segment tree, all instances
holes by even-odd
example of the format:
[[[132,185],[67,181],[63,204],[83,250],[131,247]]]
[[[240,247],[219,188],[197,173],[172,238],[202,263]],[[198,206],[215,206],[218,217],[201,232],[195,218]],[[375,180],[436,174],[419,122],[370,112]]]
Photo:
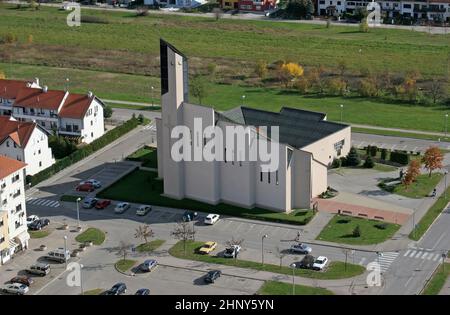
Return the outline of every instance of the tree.
[[[111,118],[113,113],[113,111],[111,107],[107,105],[105,105],[104,110],[104,118]]]
[[[290,62],[288,63],[283,63],[278,71],[278,77],[281,82],[284,83],[286,88],[288,87],[290,82],[304,75],[304,71],[303,67],[296,63]]]
[[[434,105],[437,101],[443,98],[445,98],[445,89],[443,83],[438,80],[434,78],[430,84],[429,89],[429,94],[432,99]]]
[[[186,255],[186,242],[190,240],[194,240],[195,238],[195,232],[192,225],[188,222],[178,222],[171,234],[173,237],[182,241],[183,241],[184,251],[184,255]]]
[[[131,246],[131,245],[125,242],[126,241],[121,241],[117,249],[117,255],[119,256],[123,256],[123,260],[126,260],[126,256],[128,255],[129,250]]]
[[[359,225],[358,225],[353,229],[352,234],[352,236],[355,237],[360,237],[361,235],[361,230]]]
[[[260,79],[264,79],[268,73],[267,62],[263,60],[260,60],[256,63],[255,68],[255,73]]]
[[[301,93],[304,94],[308,92],[311,87],[311,85],[309,79],[306,77],[301,77],[294,83],[294,87]]]
[[[276,255],[279,259],[280,264],[280,268],[282,268],[282,261],[285,256],[286,256],[286,252],[283,250],[278,247],[280,246],[278,246],[274,249],[276,250],[275,253]]]
[[[242,245],[244,241],[244,239],[235,239],[233,236],[232,239],[227,241],[226,240],[226,245],[229,247],[239,246],[243,246]],[[236,255],[235,254],[234,259],[237,259],[237,252]]]
[[[360,23],[359,26],[359,31],[365,33],[369,32],[369,27],[368,23],[367,18],[363,18]]]
[[[444,157],[441,150],[436,146],[430,146],[425,152],[423,157],[422,158],[422,162],[424,163],[424,167],[429,170],[429,175],[431,178],[432,171],[439,168],[442,168],[443,166],[442,162]]]
[[[4,72],[0,70],[0,79],[6,79],[6,76]]]
[[[306,75],[308,80],[313,88],[317,89],[319,93],[323,93],[324,92],[325,80],[323,80],[323,78],[325,71],[324,67],[322,65],[318,65],[310,70]]]
[[[330,79],[327,83],[328,88],[328,92],[333,95],[344,95],[347,89],[347,84],[343,79],[339,78],[332,78],[334,79]]]
[[[357,152],[356,148],[352,147],[351,148],[346,158],[346,162],[348,166],[359,166],[361,162],[359,155]]]
[[[208,92],[206,86],[206,82],[203,76],[197,75],[191,80],[190,85],[190,90],[193,96],[198,98],[199,102],[199,104],[202,104],[202,98],[203,100],[206,96],[207,98]]]
[[[376,165],[375,164],[372,157],[369,155],[368,155],[364,162],[363,166],[365,167],[363,168],[372,168]]]
[[[373,78],[366,78],[359,80],[358,91],[361,96],[368,97],[372,97],[376,96],[378,92],[377,89],[375,81],[374,82]]]
[[[290,0],[287,5],[286,8],[286,12],[288,16],[288,17],[296,19],[306,18],[304,17],[311,16],[314,12],[314,5],[311,0]]]
[[[338,69],[340,77],[343,78],[348,67],[347,64],[347,62],[343,59],[338,62]]]
[[[413,183],[420,174],[420,170],[421,166],[420,162],[416,160],[412,160],[409,164],[408,168],[405,175],[400,177],[402,181],[402,182],[406,189]]]
[[[155,234],[149,225],[141,225],[143,226],[139,226],[135,231],[135,238],[138,239],[143,239],[146,245],[148,242],[148,238],[150,238],[154,237]]]

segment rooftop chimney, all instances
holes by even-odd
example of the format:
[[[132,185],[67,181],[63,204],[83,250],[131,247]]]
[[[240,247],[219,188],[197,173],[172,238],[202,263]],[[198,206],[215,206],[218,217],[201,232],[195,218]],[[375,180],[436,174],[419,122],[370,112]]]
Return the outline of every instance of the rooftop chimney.
[[[93,92],[92,91],[88,91],[87,96],[89,97],[87,98],[92,98],[93,96]]]
[[[43,86],[42,91],[45,93],[49,92],[48,91],[48,86]]]

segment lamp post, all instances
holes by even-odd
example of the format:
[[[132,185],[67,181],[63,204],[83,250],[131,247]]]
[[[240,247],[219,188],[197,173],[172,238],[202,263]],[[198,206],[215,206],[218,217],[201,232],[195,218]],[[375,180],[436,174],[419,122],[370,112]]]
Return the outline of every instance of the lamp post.
[[[80,265],[80,283],[81,295],[84,295],[83,284],[82,270],[84,266],[81,263]]]
[[[244,106],[244,101],[246,97],[245,95],[242,95],[241,99],[242,97],[242,106]]]
[[[66,255],[67,249],[67,237],[66,235],[62,238],[64,238],[64,255]],[[67,270],[67,258],[65,261],[65,266]]]
[[[151,94],[152,108],[154,105],[154,86],[151,86]]]
[[[296,265],[297,264],[293,263],[289,266],[292,268],[292,295],[295,295],[295,271]]]
[[[80,222],[79,204],[79,203],[81,200],[81,198],[77,198],[76,202],[77,210],[77,214],[78,230],[80,230],[81,229]]]
[[[342,123],[343,119],[343,111],[344,105],[342,104],[340,104],[340,110],[341,108],[340,115],[340,120]]]
[[[444,192],[444,198],[447,199],[447,176],[448,172],[446,169],[444,172],[444,183],[445,187]]]
[[[445,114],[445,137],[447,137],[447,133],[448,119],[448,114]]]
[[[378,266],[380,266],[381,269],[380,262],[380,257],[384,256],[383,255],[383,253],[381,252],[376,252],[377,256],[377,260]]]
[[[266,234],[262,236],[262,253],[261,251],[262,257],[262,265],[264,265],[264,239],[268,237],[268,235]]]

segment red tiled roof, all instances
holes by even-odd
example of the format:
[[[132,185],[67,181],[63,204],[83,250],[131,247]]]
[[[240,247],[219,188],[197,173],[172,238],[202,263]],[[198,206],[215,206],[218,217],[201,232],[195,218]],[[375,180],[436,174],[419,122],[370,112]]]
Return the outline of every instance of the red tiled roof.
[[[23,122],[12,120],[11,121],[9,116],[0,116],[0,144],[9,137],[18,145],[22,147],[26,146],[31,135],[33,131],[36,126],[36,123],[30,122]]]
[[[4,156],[0,156],[0,179],[2,179],[13,173],[18,171],[25,167],[26,167],[27,164],[20,161],[9,158]]]
[[[49,90],[45,93],[42,89],[28,88],[24,88],[19,90],[14,106],[17,106],[31,108],[37,108],[53,110],[57,111],[60,105],[63,100],[66,93],[65,91]]]
[[[20,89],[29,87],[28,86],[29,82],[25,81],[14,80],[0,79],[0,98],[11,99],[15,99]]]
[[[74,94],[70,93],[63,105],[58,116],[66,118],[83,118],[89,108],[91,104],[94,99],[94,96],[90,97],[88,95],[78,94]]]

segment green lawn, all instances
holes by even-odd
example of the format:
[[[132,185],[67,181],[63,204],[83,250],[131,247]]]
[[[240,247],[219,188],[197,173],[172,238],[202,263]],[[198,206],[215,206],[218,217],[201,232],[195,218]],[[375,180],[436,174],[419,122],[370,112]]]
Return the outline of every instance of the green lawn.
[[[439,183],[443,176],[443,174],[439,173],[433,173],[431,177],[427,174],[423,174],[418,176],[415,182],[411,184],[407,189],[402,183],[394,185],[388,185],[384,182],[380,183],[379,187],[389,192],[411,198],[423,198],[429,196],[434,188]]]
[[[264,295],[292,295],[293,293],[292,284],[282,282],[274,281],[266,281],[259,290],[257,294]],[[295,295],[333,295],[333,292],[323,288],[318,288],[295,284]]]
[[[422,294],[425,295],[438,295],[444,286],[446,281],[450,275],[450,263],[444,263],[443,265],[441,264],[438,268],[429,282],[426,287]]]
[[[136,161],[142,162],[142,166],[147,167],[153,168],[157,168],[157,149],[152,147],[146,146],[145,146],[132,153],[129,157],[128,155],[127,160]]]
[[[147,243],[141,244],[136,247],[136,250],[141,253],[146,252],[151,252],[159,248],[165,241],[166,240],[154,240]]]
[[[101,289],[97,288],[98,289],[93,289],[83,292],[83,295],[99,295],[105,290]]]
[[[431,225],[435,220],[442,212],[445,208],[449,201],[450,193],[450,186],[447,190],[447,198],[445,198],[445,194],[442,194],[430,208],[427,212],[418,223],[416,228],[409,234],[409,238],[416,241],[420,239],[426,232]]]
[[[400,225],[372,220],[361,218],[339,215],[335,215],[316,238],[317,240],[333,242],[354,245],[368,245],[381,243],[391,238],[400,227]],[[360,237],[353,237],[352,233],[357,225],[359,225],[361,233]]]
[[[60,199],[60,201],[69,202],[76,202],[78,198],[84,199],[80,196],[70,195],[62,195]]]
[[[94,228],[88,228],[87,230],[80,234],[76,237],[76,241],[83,243],[88,241],[92,241],[94,245],[100,245],[104,242],[105,238],[105,233],[102,231],[98,229]]]
[[[115,266],[117,269],[118,270],[125,273],[126,272],[132,268],[137,262],[136,260],[122,259],[118,261],[117,261],[115,265]]]
[[[207,212],[211,212],[254,219],[286,223],[300,225],[304,225],[308,223],[314,215],[313,210],[294,210],[289,214],[272,211],[260,208],[247,209],[225,204],[212,205],[188,199],[177,200],[161,196],[163,189],[163,182],[156,179],[158,173],[149,171],[135,170],[109,187],[97,196],[104,198],[146,204]]]
[[[33,239],[37,239],[46,237],[51,234],[52,231],[47,229],[44,230],[36,231],[29,230],[28,233],[29,233],[31,238]]]
[[[184,255],[184,246],[183,241],[180,241],[169,250],[170,255],[178,258],[225,265],[271,272],[282,274],[292,275],[292,268],[285,266],[280,267],[279,265],[267,264],[262,265],[260,262],[243,260],[238,259],[236,260],[227,258],[208,255],[197,254],[198,248],[202,246],[205,242],[191,241],[186,241],[186,255]],[[365,272],[365,267],[358,265],[348,264],[345,271],[345,263],[338,261],[332,261],[325,272],[302,269],[295,269],[295,275],[303,277],[319,279],[340,279],[353,277],[361,274]]]
[[[352,132],[359,133],[372,134],[389,136],[400,137],[412,138],[419,139],[436,141],[440,140],[441,142],[445,141],[448,142],[450,141],[450,137],[439,136],[428,134],[415,133],[399,131],[395,131],[379,129],[352,127]],[[414,128],[414,130],[418,130],[418,128]]]

